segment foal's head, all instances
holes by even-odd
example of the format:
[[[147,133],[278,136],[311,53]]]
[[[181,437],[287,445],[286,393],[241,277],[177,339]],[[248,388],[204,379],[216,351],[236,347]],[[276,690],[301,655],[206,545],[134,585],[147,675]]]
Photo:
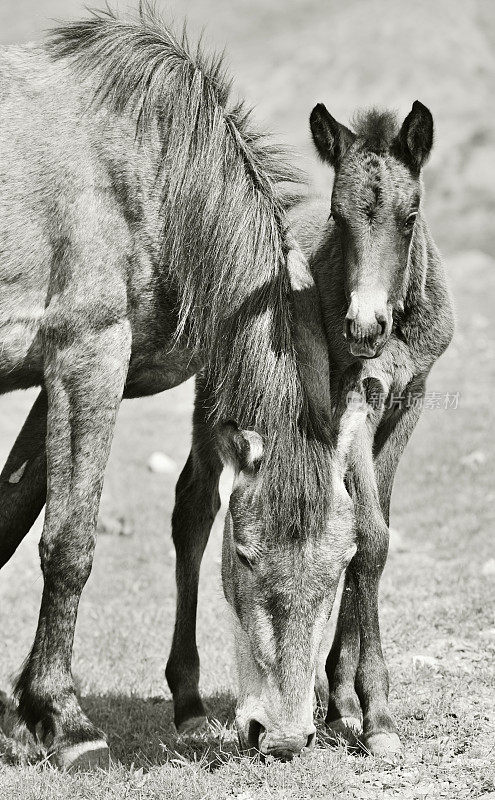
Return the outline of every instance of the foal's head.
[[[242,747],[258,749],[265,754],[287,759],[313,745],[315,737],[313,710],[315,675],[319,650],[332,607],[339,579],[356,550],[353,505],[344,485],[347,452],[366,413],[363,407],[350,405],[342,416],[333,458],[327,479],[331,484],[331,503],[322,529],[303,532],[287,531],[287,535],[271,536],[259,497],[264,488],[259,474],[263,466],[263,440],[256,432],[240,430],[234,425],[224,427],[222,449],[235,468],[236,474],[224,531],[222,562],[222,574],[224,593],[233,613],[239,692],[236,720]]]
[[[392,331],[393,311],[402,310],[409,282],[409,254],[421,201],[421,169],[429,155],[433,141],[433,120],[430,111],[416,100],[400,129],[392,113],[373,110],[357,117],[353,131],[335,120],[321,103],[311,112],[310,123],[313,138],[319,155],[335,169],[335,177],[331,205],[331,215],[337,230],[342,249],[348,307],[345,324],[345,332],[352,354],[358,357],[372,358],[380,354]]]

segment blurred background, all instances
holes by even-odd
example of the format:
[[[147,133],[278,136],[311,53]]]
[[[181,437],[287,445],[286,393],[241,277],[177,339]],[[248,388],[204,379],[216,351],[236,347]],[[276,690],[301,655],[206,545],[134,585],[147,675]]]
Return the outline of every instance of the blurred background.
[[[403,118],[416,98],[430,107],[436,123],[436,144],[425,173],[427,218],[445,257],[457,305],[458,325],[455,341],[430,378],[430,390],[461,392],[458,409],[426,411],[401,466],[394,496],[392,549],[383,585],[384,643],[392,673],[393,701],[401,722],[413,736],[414,716],[408,705],[411,653],[425,652],[437,660],[455,661],[459,636],[471,642],[476,670],[495,640],[481,632],[495,630],[494,609],[495,562],[493,501],[494,355],[493,312],[495,297],[495,134],[493,124],[493,96],[495,72],[495,5],[490,0],[179,0],[158,5],[179,30],[186,15],[193,36],[205,28],[205,45],[225,49],[236,92],[255,107],[255,119],[296,150],[294,158],[306,170],[317,188],[330,196],[332,173],[318,163],[310,144],[308,118],[313,105],[321,100],[341,122],[347,122],[356,108],[373,105],[396,108]],[[170,519],[175,481],[188,453],[192,388],[189,383],[163,395],[123,404],[105,485],[95,567],[82,601],[74,662],[88,706],[108,728],[111,705],[106,710],[98,700],[103,694],[169,697],[162,675],[172,631],[175,596]],[[37,555],[40,521],[0,577],[0,684],[4,689],[30,646],[36,623],[41,584]],[[217,521],[205,560],[201,585],[199,635],[205,695],[231,691],[235,685],[219,573],[221,524]],[[0,7],[0,43],[5,45],[39,38],[56,20],[84,15],[83,3],[76,0],[2,0]],[[444,707],[450,690],[458,696],[475,695],[489,708],[488,678],[477,677],[475,689],[469,689],[461,668],[461,684],[418,681],[414,696],[427,707]],[[4,460],[36,393],[28,392],[0,398],[0,456]],[[133,735],[123,724],[120,735]],[[401,602],[396,599],[400,574]]]
[[[436,144],[426,176],[429,191],[428,208],[433,229],[443,249],[449,252],[471,246],[494,253],[495,231],[492,223],[495,193],[493,94],[495,80],[495,14],[492,0],[361,0],[177,0],[173,2],[160,1],[156,4],[180,31],[185,16],[194,35],[205,29],[205,43],[226,52],[236,91],[256,108],[256,119],[283,140],[296,148],[304,157],[304,165],[322,189],[329,184],[329,172],[321,174],[309,143],[308,116],[315,102],[323,101],[335,117],[345,123],[358,107],[376,105],[397,109],[405,117],[414,99],[419,99],[431,109],[436,123]],[[76,0],[2,0],[0,11],[0,43],[22,42],[39,37],[54,21],[82,15],[85,4]],[[125,10],[134,6],[121,1],[115,6]]]

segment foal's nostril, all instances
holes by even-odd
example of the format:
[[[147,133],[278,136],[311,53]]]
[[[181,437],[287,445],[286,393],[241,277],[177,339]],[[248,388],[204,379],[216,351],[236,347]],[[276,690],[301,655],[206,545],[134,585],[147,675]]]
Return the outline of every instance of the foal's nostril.
[[[254,749],[259,750],[260,746],[260,739],[264,733],[265,729],[263,725],[253,718],[249,723],[248,730],[248,747]]]

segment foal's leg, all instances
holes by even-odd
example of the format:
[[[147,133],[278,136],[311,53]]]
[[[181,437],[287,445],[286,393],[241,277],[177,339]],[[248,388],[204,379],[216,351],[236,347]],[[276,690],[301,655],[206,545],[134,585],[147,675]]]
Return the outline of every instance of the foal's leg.
[[[327,663],[330,685],[330,702],[327,720],[331,729],[344,735],[350,739],[357,726],[347,719],[349,709],[361,708],[363,715],[363,738],[366,746],[374,755],[397,750],[400,746],[393,721],[388,711],[388,674],[382,654],[378,615],[378,588],[388,549],[388,528],[381,510],[372,454],[373,435],[368,423],[355,444],[356,458],[350,469],[350,486],[355,508],[357,534],[357,551],[347,569],[346,584],[348,595],[340,610],[338,628],[340,635],[335,641]]]
[[[372,442],[371,438],[359,448],[360,465],[354,465],[353,475],[356,516],[358,532],[358,550],[350,566],[355,584],[355,600],[360,636],[359,659],[356,672],[355,685],[363,713],[363,742],[373,755],[391,754],[400,750],[400,743],[394,722],[388,710],[389,678],[382,652],[378,611],[378,598],[379,584],[388,553],[389,531],[380,506],[372,459]]]
[[[130,329],[125,321],[97,331],[84,331],[73,342],[58,342],[55,330],[45,354],[45,382],[48,398],[48,416],[46,446],[48,477],[48,493],[45,520],[40,546],[44,585],[38,626],[33,646],[16,685],[20,715],[32,731],[40,722],[45,741],[55,752],[56,761],[62,767],[108,762],[108,748],[102,735],[85,716],[76,697],[71,671],[73,638],[80,595],[91,570],[99,500],[117,412],[122,395],[130,352]]]
[[[176,620],[171,650],[166,669],[166,677],[173,696],[175,725],[180,734],[202,726],[205,719],[205,711],[199,692],[199,659],[196,642],[196,614],[200,565],[214,519],[220,506],[218,487],[222,465],[215,447],[212,430],[206,420],[206,409],[207,395],[198,379],[193,422],[193,437],[191,451],[176,486],[176,501],[172,519],[172,534],[176,552],[176,572],[177,594]]]
[[[390,498],[397,465],[420,414],[420,409],[416,406],[398,412],[393,418],[381,423],[374,440],[375,456],[374,465],[370,459],[371,441],[359,443],[359,470],[354,470],[353,487],[358,529],[358,550],[348,569],[350,577],[347,607],[354,608],[354,613],[343,611],[339,624],[341,637],[336,639],[327,663],[330,685],[330,697],[338,697],[341,703],[337,707],[329,706],[329,725],[339,732],[337,711],[341,708],[346,712],[358,695],[364,718],[364,744],[375,755],[395,753],[401,748],[394,723],[388,709],[388,672],[382,654],[378,612],[378,593],[379,583],[388,552],[388,527]],[[351,682],[354,673],[356,694],[346,707],[341,698],[352,696]],[[367,461],[362,459],[365,452],[368,457]],[[372,467],[377,481],[373,480]],[[415,393],[422,387],[415,386]]]
[[[355,585],[351,561],[346,571],[335,634],[325,667],[329,688],[329,696],[326,723],[329,730],[336,737],[342,737],[352,744],[356,744],[356,737],[362,730],[360,702],[355,689],[355,676],[359,660],[360,642],[359,620],[357,615]],[[344,413],[351,391],[353,394],[360,385],[358,369],[348,369],[341,378],[338,389],[339,405],[335,413],[337,417]],[[352,483],[346,480],[347,489],[352,494]]]
[[[360,525],[362,546],[358,552],[358,559],[353,568],[357,587],[357,603],[361,640],[360,655],[356,678],[356,687],[363,711],[363,732],[365,745],[374,755],[388,755],[400,751],[401,747],[395,724],[388,708],[389,679],[381,647],[378,605],[378,595],[379,581],[388,555],[390,499],[396,470],[401,456],[421,413],[420,407],[416,404],[408,408],[399,410],[379,427],[375,437],[375,458],[374,463],[381,514],[362,514]],[[360,492],[358,479],[357,494],[364,498],[371,495],[365,490]],[[418,384],[410,389],[416,393],[424,388]]]
[[[0,476],[0,569],[9,560],[24,537],[32,526],[43,507],[46,496],[46,452],[45,448],[47,409],[47,397],[45,392],[41,390],[15,443]]]

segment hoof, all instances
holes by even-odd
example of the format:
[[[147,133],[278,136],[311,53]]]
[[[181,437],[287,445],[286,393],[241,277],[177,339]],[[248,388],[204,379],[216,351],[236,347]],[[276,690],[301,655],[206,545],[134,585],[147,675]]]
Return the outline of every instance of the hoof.
[[[326,722],[326,727],[330,735],[338,742],[342,738],[346,743],[355,746],[362,731],[361,721],[355,717],[342,717],[335,720],[329,721]]]
[[[177,727],[177,731],[180,736],[191,736],[202,733],[207,727],[207,720],[206,716],[198,716],[196,717],[192,717],[181,722]]]
[[[52,762],[61,769],[67,771],[92,771],[98,769],[108,770],[110,766],[110,753],[107,743],[103,740],[95,740],[97,741],[82,742],[75,745],[59,748],[52,758]]]
[[[402,745],[398,736],[396,733],[378,732],[364,737],[363,742],[367,750],[375,757],[382,758],[396,759],[402,754]]]

